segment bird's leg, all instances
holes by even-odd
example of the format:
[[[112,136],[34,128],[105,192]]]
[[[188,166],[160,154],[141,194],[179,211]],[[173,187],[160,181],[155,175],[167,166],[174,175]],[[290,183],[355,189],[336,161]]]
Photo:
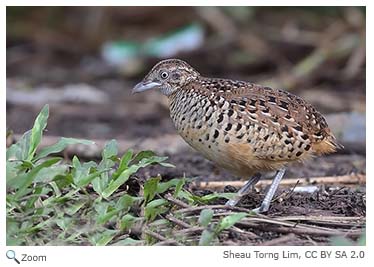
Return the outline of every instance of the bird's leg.
[[[227,201],[225,205],[231,206],[235,206],[241,199],[244,196],[249,193],[250,189],[260,180],[261,176],[261,174],[259,173],[255,173],[244,185],[237,193],[234,198],[228,201]]]
[[[269,210],[270,204],[275,193],[279,185],[279,184],[285,173],[286,168],[281,168],[283,169],[278,170],[271,185],[268,190],[262,203],[261,206],[253,210],[254,212],[259,213],[265,212]]]

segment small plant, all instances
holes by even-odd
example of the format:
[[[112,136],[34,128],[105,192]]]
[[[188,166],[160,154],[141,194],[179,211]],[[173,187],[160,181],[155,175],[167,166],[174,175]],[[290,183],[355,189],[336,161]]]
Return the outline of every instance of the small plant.
[[[232,197],[231,193],[215,193],[202,196],[196,196],[184,188],[187,180],[177,178],[164,182],[158,177],[148,179],[140,193],[131,193],[131,186],[125,185],[136,171],[152,164],[158,164],[164,167],[174,167],[166,161],[167,157],[158,157],[151,151],[143,151],[136,154],[129,150],[121,156],[118,155],[118,149],[116,140],[109,141],[103,149],[100,162],[89,161],[85,162],[73,155],[71,162],[55,155],[64,150],[67,146],[76,144],[93,145],[93,141],[63,137],[55,144],[39,149],[44,129],[46,128],[49,112],[47,104],[36,118],[33,128],[25,133],[19,141],[8,148],[6,154],[7,193],[6,198],[7,222],[7,245],[143,245],[152,244],[157,241],[152,236],[153,231],[161,232],[170,238],[174,235],[175,225],[164,219],[176,207],[162,196],[167,193],[176,199],[187,201],[189,205],[205,204],[214,199]],[[201,225],[205,227],[200,240],[200,245],[208,245],[224,230],[229,228],[247,214],[243,213],[233,214],[222,219],[218,224],[211,222],[213,212],[203,211],[198,222],[191,219],[193,225]],[[185,238],[181,235],[178,242],[186,242]]]

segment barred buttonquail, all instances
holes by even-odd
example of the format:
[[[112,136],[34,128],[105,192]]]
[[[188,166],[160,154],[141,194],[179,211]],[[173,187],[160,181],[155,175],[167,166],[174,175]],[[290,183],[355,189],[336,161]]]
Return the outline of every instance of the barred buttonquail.
[[[240,199],[261,177],[260,172],[276,170],[276,175],[260,207],[253,211],[260,212],[266,212],[269,208],[273,196],[284,174],[287,163],[306,159],[315,154],[333,153],[339,147],[326,122],[322,115],[301,98],[285,91],[270,88],[248,82],[216,78],[205,78],[184,61],[176,59],[170,59],[162,61],[155,65],[142,81],[134,87],[133,93],[154,89],[158,89],[169,98],[170,115],[178,132],[187,143],[219,166],[224,168],[241,177],[252,177],[239,191],[235,199],[228,201],[227,205],[236,205]]]

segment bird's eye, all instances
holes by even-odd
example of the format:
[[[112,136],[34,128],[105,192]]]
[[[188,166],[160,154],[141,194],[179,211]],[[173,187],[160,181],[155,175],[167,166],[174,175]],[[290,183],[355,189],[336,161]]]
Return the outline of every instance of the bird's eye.
[[[164,79],[168,78],[169,75],[168,72],[164,71],[163,70],[160,74],[161,78]]]

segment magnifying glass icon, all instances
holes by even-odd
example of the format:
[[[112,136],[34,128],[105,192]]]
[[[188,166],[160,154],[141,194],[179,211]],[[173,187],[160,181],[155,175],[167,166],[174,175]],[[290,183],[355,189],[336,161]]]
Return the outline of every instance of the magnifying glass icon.
[[[12,259],[14,260],[19,264],[20,264],[19,260],[16,258],[15,251],[11,250],[9,250],[6,252],[6,256],[8,259]]]

